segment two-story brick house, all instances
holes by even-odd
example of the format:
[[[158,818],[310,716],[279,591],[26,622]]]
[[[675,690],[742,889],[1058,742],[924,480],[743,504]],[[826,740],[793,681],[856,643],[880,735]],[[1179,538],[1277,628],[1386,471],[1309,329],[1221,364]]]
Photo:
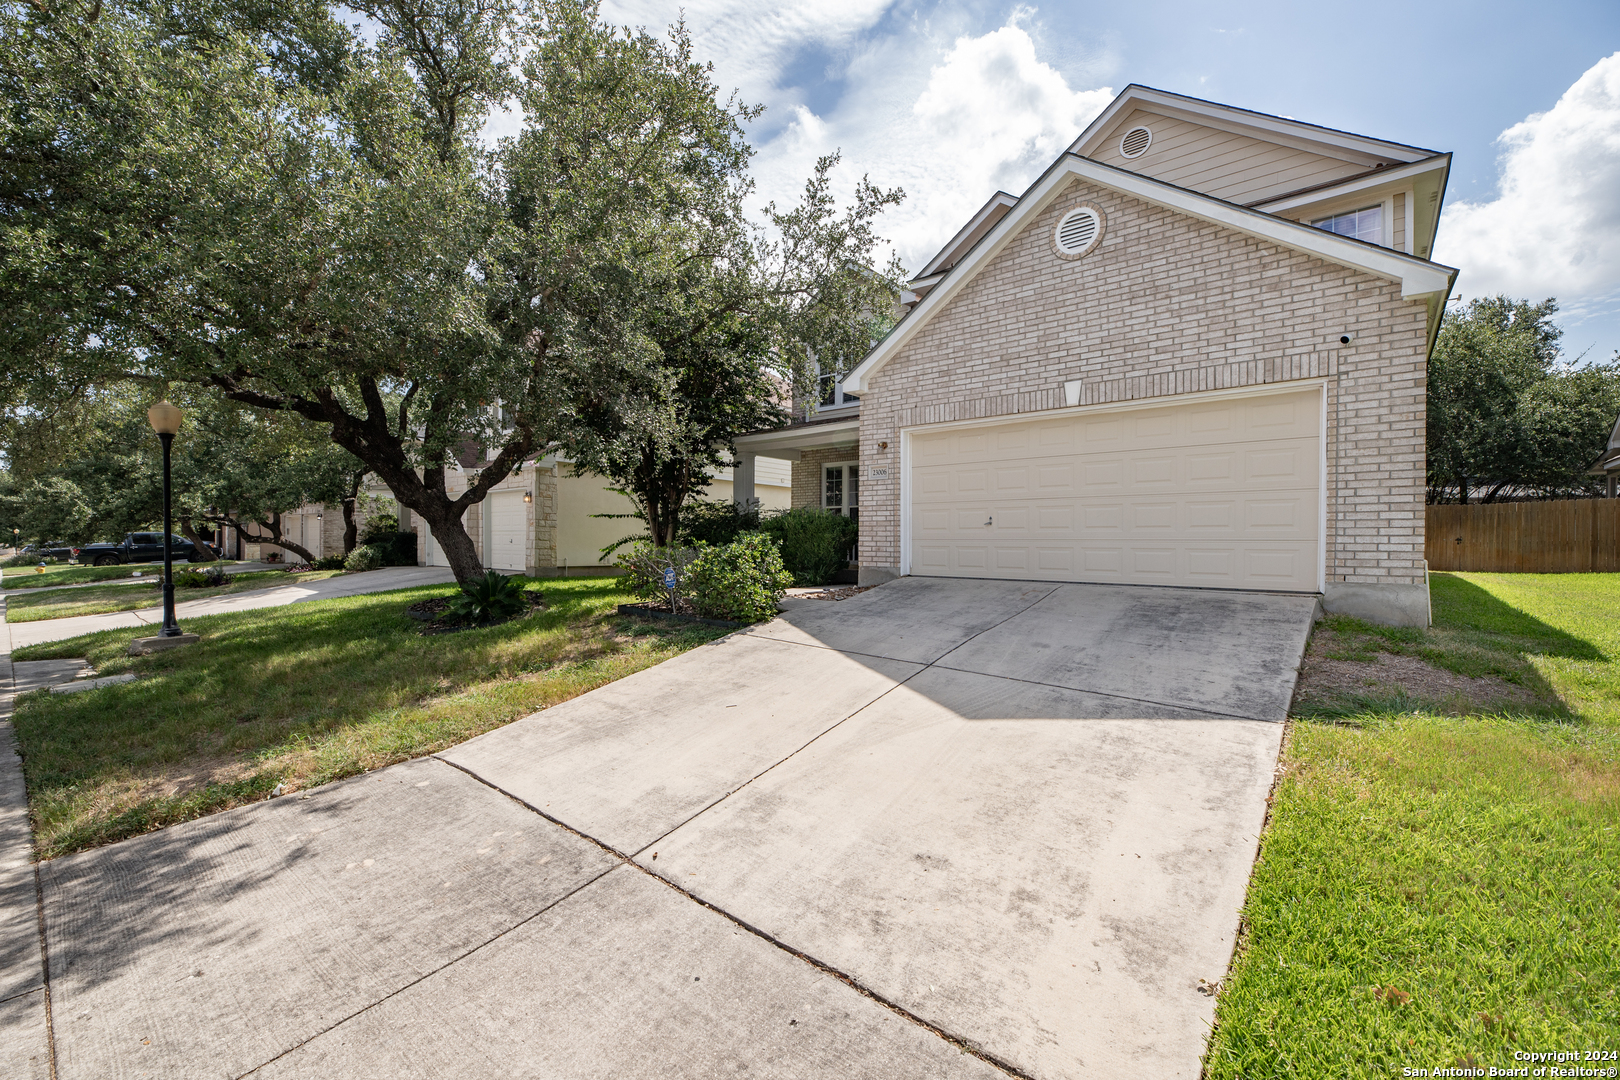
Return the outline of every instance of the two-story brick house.
[[[905,317],[804,423],[739,439],[736,494],[744,499],[757,456],[793,461],[793,502],[859,515],[860,579],[869,584],[904,574],[1167,585],[1322,593],[1325,608],[1406,625],[1428,622],[1428,585],[1423,557],[1426,363],[1456,271],[1430,260],[1451,155],[1131,85],[1022,196],[997,192],[911,283]]]

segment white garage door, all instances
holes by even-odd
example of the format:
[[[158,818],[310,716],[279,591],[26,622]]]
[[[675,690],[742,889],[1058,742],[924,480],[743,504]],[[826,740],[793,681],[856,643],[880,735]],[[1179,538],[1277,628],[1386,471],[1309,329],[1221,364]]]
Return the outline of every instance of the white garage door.
[[[909,574],[1311,591],[1321,588],[1322,390],[1313,388],[1169,405],[1121,408],[936,431],[914,429],[909,435]]]
[[[491,545],[488,553],[489,567],[523,572],[526,562],[526,522],[525,505],[521,491],[496,491],[491,494]]]

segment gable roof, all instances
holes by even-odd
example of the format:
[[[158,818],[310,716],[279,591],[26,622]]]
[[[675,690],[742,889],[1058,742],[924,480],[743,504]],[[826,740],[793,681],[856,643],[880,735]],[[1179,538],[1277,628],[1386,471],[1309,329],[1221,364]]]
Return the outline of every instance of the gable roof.
[[[1060,157],[977,244],[937,283],[844,380],[845,391],[856,393],[904,347],[928,321],[1000,254],[1010,241],[1075,178],[1208,222],[1219,225],[1337,264],[1400,283],[1403,297],[1428,301],[1431,345],[1439,324],[1439,314],[1458,272],[1454,268],[1268,214],[1069,153]]]
[[[1133,83],[1127,86],[1069,147],[1070,153],[1093,157],[1099,142],[1117,120],[1128,115],[1135,107],[1288,146],[1371,166],[1375,162],[1406,163],[1434,156],[1436,151],[1383,140],[1169,92]]]
[[[1018,197],[998,190],[973,216],[914,277],[913,281],[921,281],[954,266],[968,250],[1018,202]]]

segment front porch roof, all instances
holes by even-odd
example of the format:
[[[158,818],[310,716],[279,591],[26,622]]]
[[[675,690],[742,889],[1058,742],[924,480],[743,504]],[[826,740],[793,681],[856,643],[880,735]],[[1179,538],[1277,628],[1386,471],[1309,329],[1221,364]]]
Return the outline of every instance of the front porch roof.
[[[850,447],[858,445],[860,421],[857,417],[832,421],[803,423],[771,431],[757,432],[737,437],[734,442],[738,454],[748,454],[797,461],[804,450]]]

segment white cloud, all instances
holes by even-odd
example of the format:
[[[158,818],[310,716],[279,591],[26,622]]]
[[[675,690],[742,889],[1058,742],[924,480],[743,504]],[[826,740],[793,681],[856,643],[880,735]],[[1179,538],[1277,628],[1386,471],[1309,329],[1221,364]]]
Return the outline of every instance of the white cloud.
[[[1027,26],[1033,13],[1020,9],[1002,27],[978,36],[956,32],[956,26],[916,21],[903,33],[867,40],[854,50],[844,73],[845,90],[837,105],[822,117],[799,104],[788,127],[761,148],[755,170],[762,194],[783,204],[794,199],[816,156],[841,148],[845,184],[866,173],[882,187],[901,186],[908,192],[905,204],[885,216],[881,232],[891,239],[908,269],[917,270],[998,188],[1020,194],[1114,96],[1110,89],[1073,90],[1062,74],[1037,56],[1035,39]]]
[[[1435,258],[1460,268],[1459,290],[1469,296],[1501,293],[1536,300],[1556,295],[1572,328],[1588,320],[1607,322],[1620,315],[1620,52],[1600,61],[1580,77],[1549,111],[1532,115],[1502,133],[1498,195],[1491,201],[1454,203],[1444,210]],[[1607,338],[1609,329],[1594,325],[1588,329]],[[1578,332],[1569,343],[1580,348]]]

